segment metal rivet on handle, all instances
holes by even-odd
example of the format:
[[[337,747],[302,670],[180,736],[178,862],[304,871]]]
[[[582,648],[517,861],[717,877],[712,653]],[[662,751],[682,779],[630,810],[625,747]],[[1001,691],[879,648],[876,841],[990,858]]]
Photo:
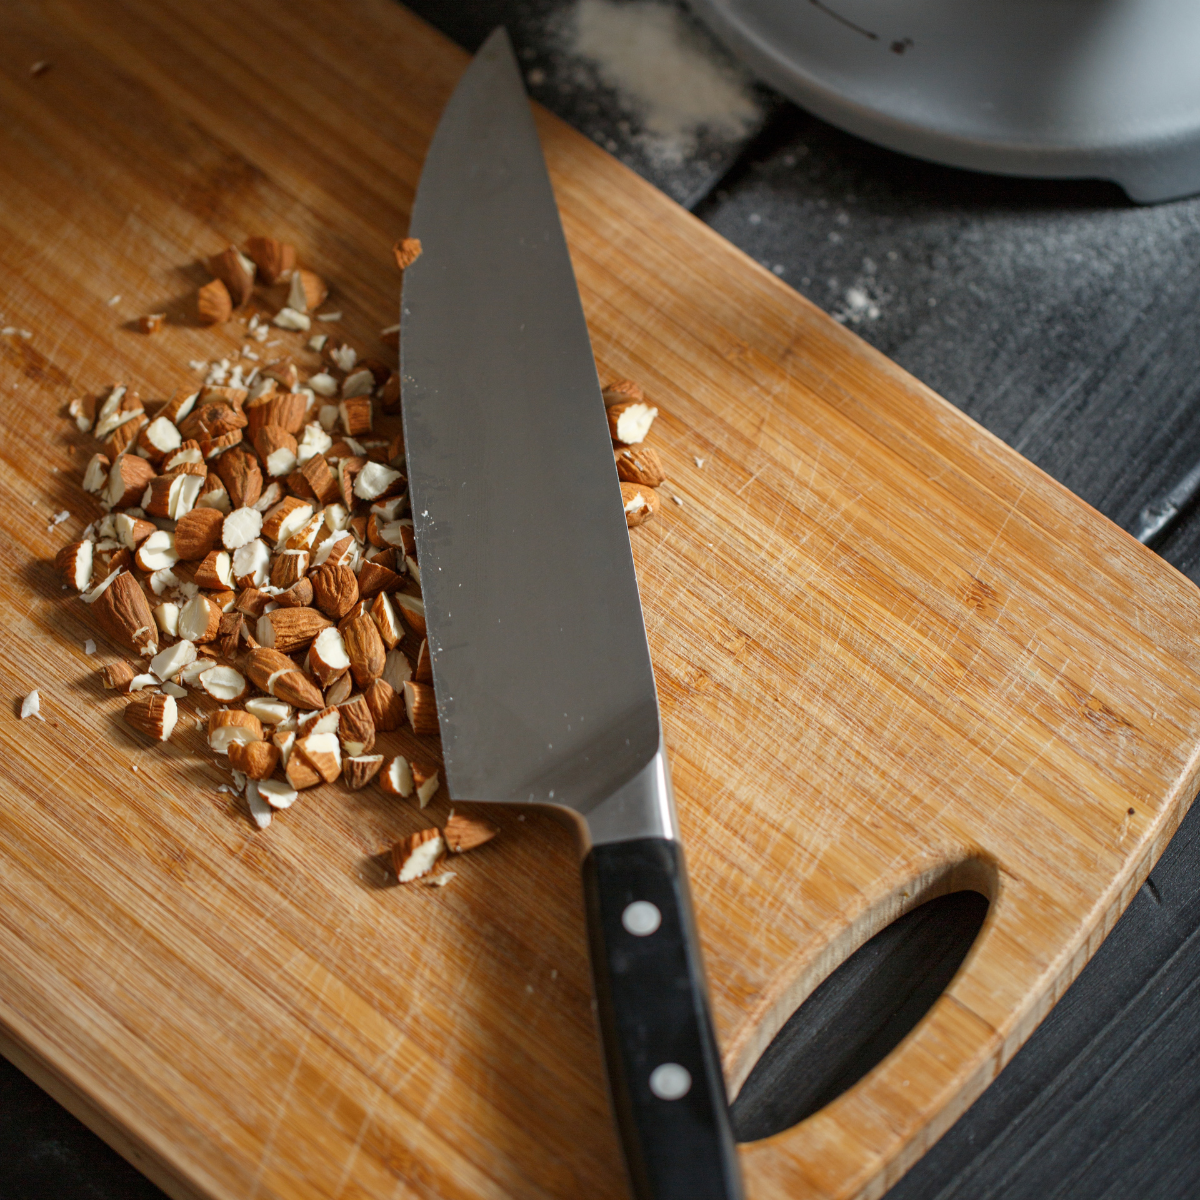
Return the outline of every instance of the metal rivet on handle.
[[[661,912],[653,903],[646,901],[635,901],[626,906],[622,914],[622,924],[627,931],[635,936],[644,937],[654,933],[661,925]]]
[[[650,1074],[649,1083],[651,1090],[656,1097],[669,1101],[681,1098],[690,1090],[692,1079],[690,1073],[682,1065],[674,1063],[662,1063]]]

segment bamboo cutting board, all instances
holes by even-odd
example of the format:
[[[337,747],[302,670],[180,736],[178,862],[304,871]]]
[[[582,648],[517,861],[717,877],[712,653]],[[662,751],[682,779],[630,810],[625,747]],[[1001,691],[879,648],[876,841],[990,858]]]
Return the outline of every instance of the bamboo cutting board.
[[[119,702],[100,690],[83,607],[63,593],[48,561],[96,512],[76,483],[89,449],[63,413],[69,399],[122,380],[158,397],[193,379],[185,363],[237,349],[235,325],[214,333],[177,320],[153,338],[128,327],[140,312],[186,313],[199,258],[260,231],[296,242],[303,260],[333,281],[341,330],[370,354],[396,314],[397,279],[387,249],[404,230],[425,147],[466,56],[386,0],[295,5],[131,0],[10,3],[0,15],[0,393],[3,397],[0,675],[10,704],[0,732],[0,1048],[175,1197],[617,1198],[625,1191],[592,1022],[575,846],[547,814],[503,813],[500,839],[461,861],[448,888],[391,888],[376,856],[394,839],[447,815],[444,795],[425,813],[376,793],[324,788],[256,832],[193,732],[151,749],[119,724]],[[750,1200],[879,1196],[988,1084],[1076,975],[1148,872],[1192,796],[1200,736],[1200,596],[1187,580],[596,148],[544,112],[538,116],[603,377],[634,376],[663,410],[653,435],[679,500],[633,537],[698,916],[731,1093],[796,1006],[849,953],[899,913],[941,892],[969,886],[992,898],[988,920],[964,967],[918,1028],[858,1086],[797,1127],[741,1151]],[[47,722],[17,721],[20,696],[38,686]]]

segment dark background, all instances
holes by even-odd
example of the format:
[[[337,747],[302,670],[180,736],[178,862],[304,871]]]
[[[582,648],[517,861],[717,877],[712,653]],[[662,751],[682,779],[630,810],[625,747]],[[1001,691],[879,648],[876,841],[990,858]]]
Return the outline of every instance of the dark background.
[[[1110,183],[1011,180],[938,167],[875,148],[824,124],[762,88],[750,89],[758,115],[737,132],[703,131],[683,159],[665,164],[648,151],[637,106],[570,50],[571,4],[556,0],[418,0],[409,6],[470,50],[499,22],[512,32],[534,95],[1117,523],[1130,527],[1141,507],[1200,459],[1200,198],[1139,209]],[[888,1200],[1169,1200],[1200,1195],[1200,815],[1191,814],[1093,962],[990,1089],[889,1195]],[[881,933],[828,980],[786,1026],[734,1105],[735,1125],[744,1139],[783,1129],[832,1098],[898,1041],[948,981],[978,928],[987,906],[965,893],[926,906]],[[12,1067],[0,1059],[0,1200],[149,1200],[162,1194]],[[1159,548],[1169,562],[1200,583],[1200,515],[1186,514]],[[679,35],[720,63],[721,55],[680,12]]]

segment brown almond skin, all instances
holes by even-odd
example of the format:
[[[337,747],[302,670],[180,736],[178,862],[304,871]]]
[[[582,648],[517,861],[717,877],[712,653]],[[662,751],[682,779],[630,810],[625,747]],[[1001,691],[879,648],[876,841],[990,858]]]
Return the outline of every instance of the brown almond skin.
[[[333,623],[314,609],[308,608],[282,608],[265,615],[273,627],[275,639],[274,649],[286,654],[306,648],[318,634]]]
[[[157,643],[158,631],[146,596],[131,573],[124,572],[116,578],[91,606],[95,618],[106,631],[123,645],[143,655],[149,645]]]
[[[209,271],[224,284],[229,295],[232,307],[241,308],[251,296],[253,287],[253,277],[246,271],[234,246],[229,246],[223,251],[209,258],[207,264]]]
[[[271,237],[257,236],[247,239],[246,254],[256,265],[259,277],[266,286],[274,285],[282,276],[292,271],[296,264],[296,252],[294,246]]]
[[[405,718],[405,711],[403,697],[397,694],[388,683],[380,677],[371,681],[363,690],[363,697],[370,710],[375,729],[380,732],[390,732],[402,728]]]
[[[397,266],[402,271],[406,270],[422,254],[422,246],[419,238],[406,237],[396,242],[392,248]]]
[[[227,288],[220,279],[215,279],[198,290],[197,297],[197,310],[200,321],[205,324],[218,324],[226,322],[232,317],[233,305]]]
[[[270,777],[281,758],[279,748],[270,742],[264,741],[254,741],[246,743],[235,742],[230,744],[228,757],[233,768],[241,771],[251,779],[262,780]]]
[[[373,618],[367,613],[362,613],[346,627],[342,634],[355,682],[361,688],[366,687],[372,679],[379,678],[382,674],[386,655],[386,651]]]
[[[357,582],[360,595],[367,597],[373,596],[382,591],[393,592],[401,586],[403,581],[398,574],[376,561],[365,561],[360,568]]]
[[[224,516],[217,509],[206,508],[194,508],[176,522],[174,547],[181,560],[202,562],[219,544]]]
[[[499,832],[499,828],[484,819],[465,816],[452,812],[446,823],[442,833],[448,849],[451,853],[465,853],[493,839]]]
[[[297,393],[274,391],[248,403],[244,410],[248,420],[247,435],[252,441],[256,439],[259,431],[267,425],[279,425],[287,432],[294,435],[302,429],[305,422],[306,411],[304,395]]]
[[[228,585],[221,580],[216,571],[216,564],[220,549],[214,549],[208,553],[200,563],[193,577],[194,581],[199,587],[211,590],[225,590]],[[218,531],[225,516],[217,510],[193,510],[192,511],[211,511],[216,512],[219,518]]]
[[[333,565],[326,563],[311,574],[315,606],[334,620],[339,620],[359,601],[359,586],[354,572],[344,565]]]
[[[354,682],[352,674],[348,670],[344,672],[325,689],[324,697],[326,706],[338,706],[348,699],[354,687]]]
[[[256,455],[244,447],[236,446],[221,455],[216,462],[216,473],[226,488],[232,509],[254,505],[262,495],[263,477]]]
[[[405,683],[405,704],[409,720],[415,733],[421,736],[436,734],[439,730],[434,689],[430,686],[409,681]]]
[[[635,382],[628,379],[615,381],[607,386],[602,390],[602,397],[606,407],[632,402],[644,402],[644,393],[641,387]]]
[[[337,479],[324,456],[316,455],[300,468],[300,472],[308,482],[310,488],[323,505],[336,502],[341,494]]]
[[[338,704],[339,718],[338,734],[343,743],[350,741],[363,743],[362,754],[370,754],[375,742],[375,727],[372,714],[364,696],[359,695]]]
[[[658,455],[653,449],[639,445],[620,449],[616,455],[616,465],[619,481],[643,485],[653,488],[660,486],[666,479],[665,471]]]
[[[281,671],[297,670],[295,663],[286,655],[272,648],[261,647],[250,652],[246,661],[246,673],[251,682],[262,691],[269,694],[268,681],[271,676]]]
[[[372,780],[380,771],[385,760],[383,755],[367,755],[351,757],[343,759],[343,777],[349,790],[359,790]]]
[[[164,714],[167,697],[160,693],[147,691],[142,691],[133,695],[126,705],[123,715],[125,721],[132,726],[153,739],[162,741]]]
[[[285,773],[287,780],[292,787],[298,790],[302,790],[317,785],[322,781],[320,775],[309,763],[304,757],[297,753],[294,746]]]
[[[123,693],[128,691],[129,685],[137,673],[133,666],[124,660],[104,665],[101,671],[102,686],[107,690],[115,690]]]
[[[286,591],[275,597],[276,603],[282,607],[306,607],[311,605],[314,597],[312,584],[308,577],[301,579]]]

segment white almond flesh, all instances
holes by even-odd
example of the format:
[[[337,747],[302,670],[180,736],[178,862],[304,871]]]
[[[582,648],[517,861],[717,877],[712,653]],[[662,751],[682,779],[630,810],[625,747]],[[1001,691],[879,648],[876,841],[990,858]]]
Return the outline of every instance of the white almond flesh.
[[[400,476],[399,472],[376,462],[368,462],[358,474],[354,481],[353,494],[365,500],[375,500],[385,492]]]
[[[82,485],[85,491],[94,495],[99,495],[103,490],[108,479],[108,460],[104,455],[97,453],[92,456],[85,470]]]
[[[259,740],[254,730],[245,726],[232,724],[219,726],[209,738],[209,745],[216,753],[227,755],[229,746],[234,742],[247,742]]]
[[[260,795],[260,790],[258,782],[252,779],[247,781],[246,794],[251,817],[259,830],[267,828],[271,822],[273,809],[266,799]]]
[[[214,562],[214,571],[219,581],[227,588],[233,588],[232,557],[228,552],[219,551]]]
[[[300,312],[293,308],[285,306],[274,316],[273,323],[280,328],[295,331],[308,331],[311,326],[311,320],[306,313]]]
[[[183,421],[193,410],[199,396],[199,391],[185,398],[175,413],[175,419],[177,423]]]
[[[444,843],[440,834],[423,843],[412,852],[402,866],[398,876],[399,883],[405,883],[421,877],[429,873],[444,851]]]
[[[311,422],[305,426],[298,444],[297,461],[301,466],[316,455],[323,454],[331,448],[333,444],[332,438],[322,427],[319,422]]]
[[[224,703],[236,702],[248,691],[245,678],[233,667],[216,665],[203,672],[199,677],[200,687],[215,699]]]
[[[313,642],[309,652],[309,659],[313,672],[321,686],[325,687],[350,667],[350,662],[341,633],[336,626],[331,626],[321,632]]]
[[[235,550],[249,543],[257,537],[261,531],[264,516],[254,508],[245,506],[232,512],[224,520],[222,527],[222,542],[227,550]]]
[[[403,637],[404,632],[396,616],[393,605],[385,592],[379,592],[381,613],[372,613],[376,620],[386,644],[394,644]]]
[[[296,454],[285,446],[278,449],[268,455],[266,461],[267,473],[273,477],[277,477],[287,475],[295,469],[297,462]]]
[[[122,568],[118,568],[114,570],[90,591],[84,593],[81,597],[84,603],[91,604],[95,602],[121,573]]]
[[[161,651],[151,659],[150,670],[161,680],[171,679],[178,675],[187,664],[195,661],[197,657],[196,646],[186,638]]]
[[[344,562],[350,557],[354,544],[354,539],[352,533],[344,532],[339,535],[330,538],[317,547],[312,559],[312,566],[317,567],[329,562],[336,564]]]
[[[212,508],[227,515],[231,513],[231,504],[226,489],[222,486],[204,494],[197,499],[195,507],[206,508]]]
[[[405,556],[404,563],[408,573],[410,574],[420,588],[421,582],[421,575],[419,565],[416,559],[411,556]]]
[[[180,581],[171,568],[167,567],[155,571],[148,577],[151,589],[155,595],[162,595],[169,590],[180,587]]]
[[[331,350],[331,357],[338,368],[347,373],[353,369],[357,361],[357,351],[349,346],[341,346]]]
[[[162,731],[160,740],[165,741],[169,740],[177,723],[178,717],[178,710],[175,697],[166,693],[162,715]]]
[[[190,446],[178,450],[177,452],[168,456],[163,465],[163,473],[169,473],[185,465],[202,463],[204,459],[202,451],[196,446]]]
[[[136,556],[138,568],[149,573],[173,567],[179,561],[174,546],[174,535],[168,531],[158,530],[151,534],[141,543]]]
[[[323,510],[318,510],[312,514],[301,528],[289,536],[286,543],[289,550],[294,551],[309,550],[323,527],[324,519]]]
[[[327,431],[332,431],[337,423],[340,411],[339,405],[335,404],[325,404],[320,407],[318,413],[318,419],[322,428]]]
[[[412,794],[414,784],[410,766],[407,760],[402,756],[396,756],[391,761],[385,769],[387,790],[402,797],[406,798]]]
[[[157,418],[148,425],[143,435],[147,442],[161,455],[166,455],[180,447],[183,439],[176,425],[163,415]]]
[[[337,380],[327,372],[321,372],[310,377],[307,382],[308,386],[317,394],[324,397],[334,396],[337,391]]]
[[[264,488],[260,497],[252,507],[264,515],[284,498],[284,489],[278,481],[272,481]]]
[[[280,523],[277,541],[277,547],[282,549],[290,537],[303,529],[314,514],[313,506],[309,504],[301,504],[289,511]]]
[[[338,502],[327,506],[323,511],[324,522],[328,529],[335,533],[344,531],[348,526],[350,514],[346,507]]]
[[[339,767],[342,761],[341,747],[336,732],[331,732],[320,730],[302,737],[297,744],[306,755],[324,754],[332,754]]]
[[[295,732],[288,731],[285,735],[277,744],[280,750],[280,765],[286,770],[297,736]]]
[[[113,522],[113,532],[116,539],[121,545],[132,551],[136,551],[138,544],[135,537],[139,521],[127,512],[117,514]]]
[[[179,678],[180,682],[188,687],[199,687],[199,676],[206,671],[212,669],[213,664],[211,660],[206,658],[197,658],[196,660],[184,666]]]
[[[382,678],[392,689],[398,695],[402,695],[404,683],[410,681],[412,677],[412,667],[406,655],[401,650],[393,649],[386,654]]]
[[[250,542],[234,551],[232,558],[232,577],[240,587],[259,587],[266,583],[269,576],[271,552],[261,539],[256,538]]]
[[[376,528],[380,537],[388,546],[402,549],[404,545],[404,538],[402,532],[406,525],[411,527],[411,521],[399,520],[382,522],[377,519]]]
[[[153,690],[158,688],[160,681],[156,676],[148,673],[144,673],[135,676],[130,682],[128,689],[131,693],[149,688]]]
[[[298,797],[299,793],[284,781],[269,779],[258,782],[257,787],[260,796],[274,809],[285,809],[291,806]]]
[[[336,708],[330,712],[322,711],[304,714],[298,720],[298,731],[302,737],[328,734],[336,736],[340,721],[340,713]]]
[[[633,445],[642,443],[658,413],[657,408],[643,403],[632,403],[619,416],[617,422],[617,440],[626,445]]]
[[[194,642],[207,636],[210,625],[210,602],[205,596],[196,596],[180,609],[178,620],[178,635]]]
[[[180,609],[178,605],[171,602],[164,602],[156,607],[153,611],[156,623],[161,632],[173,637],[178,636]]]
[[[177,520],[189,513],[197,504],[205,479],[197,475],[178,475],[173,482],[168,492],[168,517],[173,520]]]
[[[40,696],[36,688],[23,698],[20,715],[20,719],[26,719],[30,717],[35,717],[40,720],[44,720],[40,712]]]
[[[407,504],[407,496],[399,495],[384,500],[372,505],[370,512],[375,515],[378,526],[397,520]],[[407,519],[407,524],[412,525],[411,519]]]
[[[438,789],[439,783],[439,773],[435,772],[420,785],[417,789],[417,793],[420,808],[426,807],[432,797]]]
[[[374,375],[369,369],[361,368],[350,373],[343,382],[342,389],[342,399],[348,399],[364,395],[369,395],[375,387]],[[349,424],[343,407],[342,412],[343,428],[349,429]]]
[[[162,692],[167,695],[179,699],[185,698],[188,694],[187,689],[169,681],[162,683]]]
[[[92,582],[95,544],[89,541],[83,541],[78,546],[73,559],[70,583],[80,592],[86,592]]]
[[[290,706],[284,701],[269,697],[255,697],[246,701],[244,706],[246,711],[257,717],[264,725],[277,725],[287,719],[291,711]]]

